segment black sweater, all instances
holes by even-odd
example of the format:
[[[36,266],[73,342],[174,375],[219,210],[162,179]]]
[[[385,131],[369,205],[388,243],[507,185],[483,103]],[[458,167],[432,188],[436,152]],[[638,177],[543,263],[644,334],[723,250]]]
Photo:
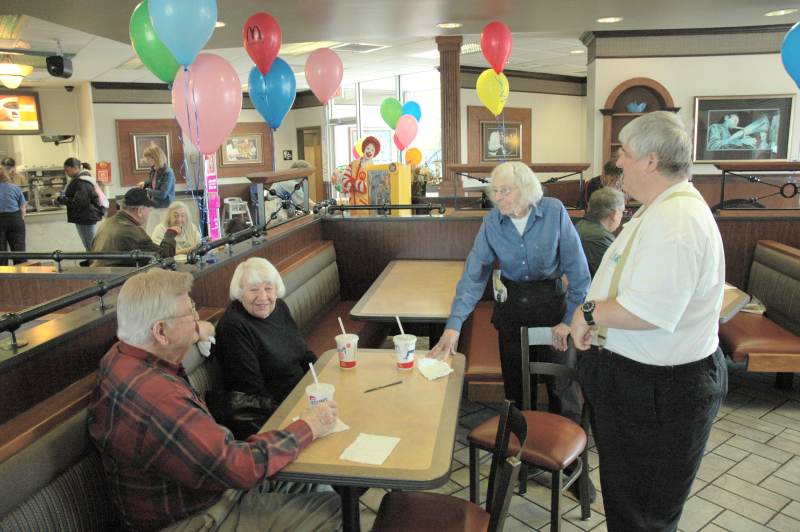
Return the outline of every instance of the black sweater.
[[[81,176],[92,176],[88,172],[84,171],[73,177],[67,186],[62,197],[58,198],[58,202],[67,206],[67,219],[69,223],[84,225],[94,225],[103,218],[104,212],[92,182],[82,179]]]
[[[216,344],[213,348],[213,355],[219,358],[223,372],[225,391],[237,391],[270,399],[276,408],[288,395],[308,370],[308,364],[316,361],[316,356],[308,348],[283,300],[278,299],[272,313],[264,319],[254,317],[247,312],[239,301],[232,301],[216,327]]]

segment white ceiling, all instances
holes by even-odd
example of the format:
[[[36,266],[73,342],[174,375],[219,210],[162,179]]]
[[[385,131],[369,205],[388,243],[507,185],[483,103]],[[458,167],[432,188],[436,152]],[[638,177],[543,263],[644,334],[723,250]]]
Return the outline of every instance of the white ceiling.
[[[796,5],[770,0],[335,0],[295,0],[289,1],[219,0],[219,18],[228,25],[216,30],[206,49],[229,60],[245,84],[252,64],[241,45],[241,27],[248,16],[257,11],[269,11],[281,24],[284,44],[322,40],[379,44],[389,47],[366,54],[339,52],[345,66],[345,83],[421,71],[438,65],[435,35],[464,35],[464,43],[478,43],[480,30],[487,22],[496,18],[508,24],[514,33],[513,49],[508,67],[515,70],[581,76],[586,75],[586,54],[572,55],[571,50],[586,50],[578,38],[584,31],[674,28],[722,27],[794,23],[799,14],[765,19],[764,12]],[[14,36],[2,35],[29,42],[32,50],[56,52],[55,38],[60,39],[65,53],[74,54],[74,75],[69,81],[50,77],[44,69],[37,68],[24,85],[62,85],[85,81],[128,82],[160,82],[144,68],[130,68],[135,55],[128,41],[128,20],[137,0],[3,0],[0,14],[23,14]],[[308,88],[302,73],[307,55],[283,56],[297,73],[298,89]],[[481,52],[461,56],[462,65],[488,67]],[[598,24],[595,19],[601,16],[623,16],[623,22],[616,24]],[[436,22],[455,21],[465,25],[455,30],[438,30]]]

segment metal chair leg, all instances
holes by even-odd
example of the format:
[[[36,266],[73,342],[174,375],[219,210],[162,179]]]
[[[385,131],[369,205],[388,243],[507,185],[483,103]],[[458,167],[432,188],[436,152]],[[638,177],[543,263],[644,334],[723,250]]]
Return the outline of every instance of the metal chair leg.
[[[470,498],[470,502],[479,505],[480,487],[480,478],[479,471],[480,467],[479,456],[479,449],[474,444],[470,443],[469,448],[469,476],[470,484],[469,488]]]
[[[581,519],[585,521],[589,520],[591,516],[591,508],[590,493],[589,486],[590,482],[589,475],[588,451],[584,450],[581,457],[582,469],[578,482],[580,483],[580,491]]]
[[[528,471],[528,467],[526,463],[522,462],[519,475],[519,495],[523,495],[526,493],[527,489]]]
[[[551,498],[551,532],[560,532],[561,528],[561,508],[560,504],[561,498],[562,470],[552,471]]]

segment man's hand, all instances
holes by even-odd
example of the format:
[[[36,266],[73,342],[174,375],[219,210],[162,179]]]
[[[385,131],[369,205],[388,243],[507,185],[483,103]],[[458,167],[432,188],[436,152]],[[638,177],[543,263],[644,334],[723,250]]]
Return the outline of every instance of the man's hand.
[[[172,231],[176,233],[176,235],[178,235],[182,234],[182,228],[179,226],[171,226],[166,230],[168,231]]]
[[[569,326],[564,323],[561,323],[551,328],[553,345],[554,348],[560,351],[566,351],[568,346],[567,339],[569,335],[571,330]]]
[[[579,305],[576,309],[573,315],[571,330],[573,341],[577,349],[583,351],[587,350],[591,347],[592,333],[592,329],[585,321],[581,307]]]
[[[313,439],[317,439],[327,434],[332,430],[336,423],[337,417],[337,406],[334,400],[330,400],[319,404],[304,411],[300,418],[310,426],[313,435]]]
[[[214,336],[215,329],[213,324],[207,321],[197,321],[197,329],[199,337],[199,341],[208,341],[210,337]]]
[[[456,352],[456,350],[460,333],[452,329],[446,329],[443,333],[438,342],[429,352],[428,357],[434,358],[439,358],[440,356],[446,361],[450,356]]]

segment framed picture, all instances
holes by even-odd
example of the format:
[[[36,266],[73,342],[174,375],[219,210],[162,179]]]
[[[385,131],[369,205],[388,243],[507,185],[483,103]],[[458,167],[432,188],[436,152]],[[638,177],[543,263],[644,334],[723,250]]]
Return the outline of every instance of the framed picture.
[[[40,105],[39,104],[38,93],[13,90],[0,90],[0,134],[12,134],[16,135],[27,134],[41,134],[42,130]]]
[[[219,158],[222,166],[248,165],[250,166],[263,164],[263,137],[261,133],[244,133],[240,134],[234,134],[226,138],[220,149],[221,153]]]
[[[766,95],[762,96],[714,97],[695,97],[694,150],[694,161],[706,163],[733,161],[786,160],[789,152],[793,102],[794,95]]]
[[[520,161],[523,159],[522,154],[522,146],[523,136],[522,122],[514,122],[480,121],[481,147],[481,162],[510,161]]]
[[[171,161],[170,143],[170,133],[149,133],[147,134],[131,134],[134,154],[133,160],[134,172],[149,172],[151,168],[143,159],[145,150],[152,145],[160,147],[165,154],[167,162]]]

